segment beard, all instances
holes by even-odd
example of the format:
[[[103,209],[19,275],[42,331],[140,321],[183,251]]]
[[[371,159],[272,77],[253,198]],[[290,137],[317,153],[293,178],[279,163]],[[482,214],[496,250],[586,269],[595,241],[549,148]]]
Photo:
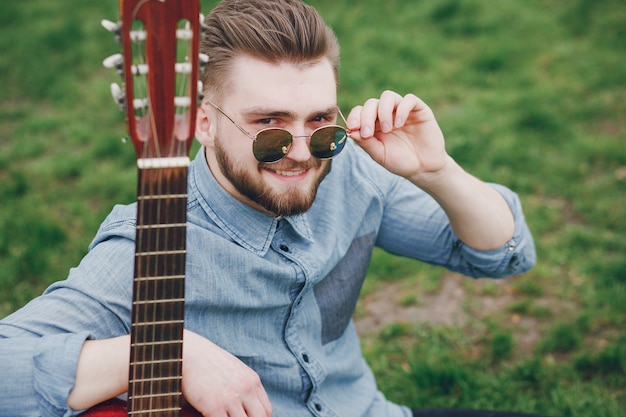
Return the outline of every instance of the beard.
[[[259,162],[256,171],[233,160],[222,145],[222,141],[216,138],[214,146],[215,155],[221,172],[241,194],[258,204],[266,210],[277,216],[289,216],[303,213],[311,207],[315,199],[320,183],[331,170],[331,161],[323,161],[313,158],[304,163],[298,163],[285,159],[275,163],[269,164]],[[262,180],[261,173],[266,166],[271,166],[275,169],[316,169],[318,172],[315,180],[304,185],[300,184],[291,184],[284,190],[278,191]]]

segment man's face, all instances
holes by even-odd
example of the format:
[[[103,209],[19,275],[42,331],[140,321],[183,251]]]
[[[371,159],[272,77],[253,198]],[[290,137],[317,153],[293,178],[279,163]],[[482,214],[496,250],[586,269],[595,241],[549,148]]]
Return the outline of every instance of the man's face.
[[[230,87],[222,102],[216,103],[245,130],[253,136],[260,130],[271,127],[287,129],[294,136],[309,135],[318,127],[335,123],[337,115],[335,78],[331,66],[326,60],[307,66],[298,66],[286,63],[271,64],[248,57],[240,57],[235,60],[229,83]],[[278,162],[268,164],[257,161],[252,152],[252,140],[241,132],[233,123],[214,109],[208,110],[205,103],[205,108],[214,123],[214,138],[211,146],[207,146],[207,160],[214,176],[224,188],[241,201],[253,207],[277,216],[293,215],[306,211],[313,203],[319,184],[330,170],[331,161],[321,161],[312,156],[309,149],[309,137],[295,137],[287,155]]]

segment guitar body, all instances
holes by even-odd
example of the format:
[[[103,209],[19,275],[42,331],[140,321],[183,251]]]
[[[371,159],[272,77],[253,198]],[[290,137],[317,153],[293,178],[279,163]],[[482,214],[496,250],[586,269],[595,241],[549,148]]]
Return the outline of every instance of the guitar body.
[[[85,413],[81,414],[81,417],[127,417],[127,403],[118,399],[114,399],[101,404],[96,407],[91,409]],[[181,412],[181,417],[202,417],[200,413],[199,413],[189,405],[184,405]]]
[[[188,155],[194,135],[196,111],[199,100],[198,85],[199,42],[201,37],[199,0],[119,0],[120,23],[102,22],[105,27],[116,34],[122,45],[122,52],[104,60],[123,76],[124,88],[112,88],[116,101],[126,113],[127,128],[136,152],[138,172],[136,237],[130,336],[131,343],[127,402],[110,400],[81,414],[86,417],[199,417],[198,413],[185,403],[182,393],[182,351],[184,320],[184,288],[186,249],[187,174],[190,161]]]
[[[91,409],[85,413],[81,414],[82,417],[127,417],[127,406],[126,402],[117,399],[113,399],[101,404],[96,407]]]

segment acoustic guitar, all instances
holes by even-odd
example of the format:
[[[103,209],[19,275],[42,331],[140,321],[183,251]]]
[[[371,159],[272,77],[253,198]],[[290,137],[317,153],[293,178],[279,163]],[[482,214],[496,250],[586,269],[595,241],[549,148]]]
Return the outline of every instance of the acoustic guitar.
[[[195,410],[185,406],[182,394],[182,347],[184,312],[184,289],[186,246],[187,172],[190,161],[189,152],[193,136],[200,89],[198,85],[199,60],[199,45],[201,29],[199,0],[120,0],[120,23],[103,20],[103,25],[115,34],[122,45],[122,53],[111,56],[104,61],[105,66],[115,68],[123,78],[123,88],[113,83],[112,92],[121,109],[125,111],[127,127],[136,152],[138,171],[136,245],[133,288],[129,385],[127,402],[112,400],[85,412],[84,417],[120,417],[124,416],[161,417],[200,416]]]

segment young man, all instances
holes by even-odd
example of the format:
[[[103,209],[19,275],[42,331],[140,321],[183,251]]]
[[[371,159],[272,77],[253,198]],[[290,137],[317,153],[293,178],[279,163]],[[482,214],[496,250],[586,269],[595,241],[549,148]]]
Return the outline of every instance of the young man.
[[[206,96],[197,116],[196,136],[203,146],[190,168],[187,241],[186,328],[184,335],[183,392],[187,401],[206,416],[398,416],[423,415],[385,400],[363,358],[351,317],[374,246],[473,276],[502,277],[527,271],[535,262],[534,246],[516,196],[504,187],[486,184],[465,172],[445,151],[444,139],[432,112],[417,96],[387,91],[345,114],[351,142],[335,124],[344,122],[337,101],[338,46],[334,35],[313,9],[298,0],[224,0],[207,18],[208,33],[201,48],[211,58],[204,82]],[[0,383],[0,415],[70,416],[128,390],[129,332],[136,207],[116,207],[101,227],[81,264],[72,270],[67,280],[53,285],[44,294],[0,323],[0,375],[11,375]],[[453,412],[449,415],[490,415]]]

